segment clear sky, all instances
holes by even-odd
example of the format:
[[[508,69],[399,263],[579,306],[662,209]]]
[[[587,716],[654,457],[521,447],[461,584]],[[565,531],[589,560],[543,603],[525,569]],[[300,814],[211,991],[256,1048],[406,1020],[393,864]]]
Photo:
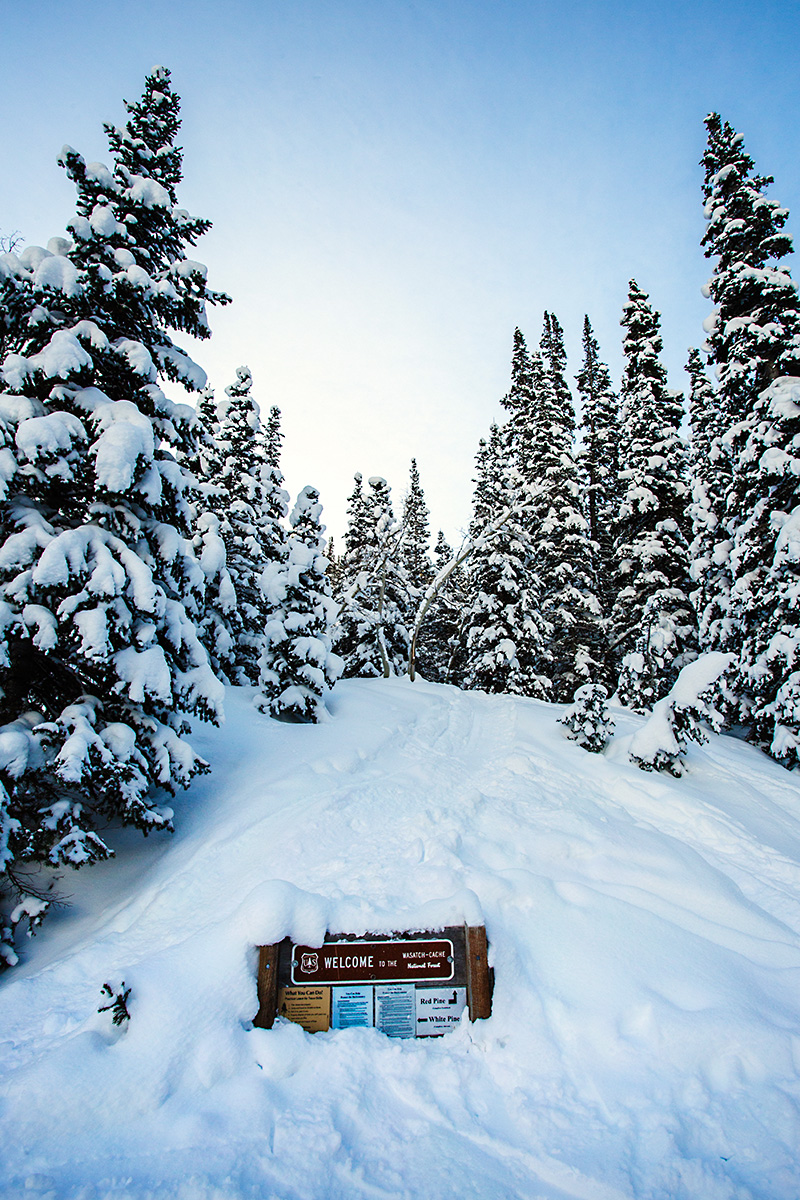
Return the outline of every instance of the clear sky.
[[[320,488],[330,530],[339,537],[354,471],[388,478],[399,509],[415,455],[434,524],[454,540],[469,520],[474,455],[507,389],[514,326],[536,344],[545,307],[556,313],[565,329],[571,372],[579,370],[582,317],[587,312],[617,381],[621,366],[619,316],[633,275],[661,313],[670,383],[682,389],[687,348],[700,343],[708,305],[699,292],[710,271],[700,249],[703,116],[715,108],[742,133],[760,171],[774,175],[773,195],[797,215],[800,207],[799,105],[800,0],[668,0],[615,3],[602,0],[255,0],[0,0],[3,59],[0,233],[19,229],[28,243],[45,244],[71,218],[74,191],[55,161],[66,141],[90,159],[108,160],[101,122],[123,120],[122,98],[137,99],[146,73],[156,62],[169,66],[183,105],[184,207],[215,222],[196,255],[208,264],[210,284],[232,294],[233,306],[210,314],[214,337],[193,349],[218,392],[233,380],[237,365],[249,364],[261,406],[280,405],[285,436],[284,470],[293,495],[308,482]]]

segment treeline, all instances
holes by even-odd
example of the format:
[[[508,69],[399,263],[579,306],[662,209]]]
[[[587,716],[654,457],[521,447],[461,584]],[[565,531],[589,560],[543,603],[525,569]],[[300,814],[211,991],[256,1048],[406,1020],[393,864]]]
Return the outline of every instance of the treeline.
[[[689,399],[667,387],[658,314],[634,280],[622,315],[624,368],[617,396],[587,316],[575,398],[567,382],[563,333],[555,314],[546,313],[538,349],[529,349],[520,330],[515,333],[506,419],[479,446],[472,522],[465,545],[454,558],[441,533],[431,562],[423,497],[414,465],[402,523],[395,526],[384,480],[370,480],[367,497],[357,475],[343,552],[334,565],[341,628],[336,645],[348,676],[406,670],[414,626],[418,634],[418,666],[431,680],[567,703],[579,687],[592,683],[642,712],[669,694],[681,670],[702,654],[726,654],[727,668],[715,685],[714,712],[788,767],[797,766],[800,734],[800,507],[800,324],[797,289],[782,261],[791,250],[786,210],[766,194],[772,178],[759,175],[740,135],[713,113],[707,119],[708,144],[704,156],[705,250],[714,267],[706,291],[713,304],[704,347],[688,352]]]

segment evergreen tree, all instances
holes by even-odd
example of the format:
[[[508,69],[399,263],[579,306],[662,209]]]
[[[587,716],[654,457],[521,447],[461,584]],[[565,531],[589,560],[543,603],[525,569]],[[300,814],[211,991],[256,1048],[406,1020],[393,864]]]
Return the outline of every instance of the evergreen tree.
[[[413,600],[418,600],[433,577],[429,546],[430,546],[429,515],[419,477],[416,459],[412,459],[410,470],[410,482],[408,491],[404,500],[402,525],[401,558],[409,583]],[[411,612],[415,609],[412,603]]]
[[[542,589],[542,615],[552,629],[549,646],[554,700],[570,701],[577,687],[600,674],[603,655],[602,611],[596,595],[589,530],[583,513],[579,472],[575,456],[575,419],[572,398],[564,376],[566,361],[561,328],[554,314],[545,314],[543,337],[544,355],[531,354],[532,407],[528,426],[518,443],[518,462],[532,494],[531,530],[534,542],[535,560]]]
[[[533,555],[524,504],[528,500],[522,477],[511,455],[511,440],[493,425],[488,443],[482,441],[478,452],[472,535],[479,540],[483,531],[506,512],[511,513],[491,537],[476,541],[476,549],[469,560],[469,602],[462,615],[458,639],[463,666],[462,687],[549,699],[550,679],[541,669],[548,664],[547,640],[550,631],[542,618],[537,576],[531,570]],[[527,386],[527,353],[522,335],[516,331],[512,386],[523,404]]]
[[[256,432],[257,456],[260,463],[260,508],[258,514],[258,535],[261,555],[266,563],[283,561],[285,554],[285,533],[284,524],[288,511],[289,496],[284,487],[284,481],[280,464],[283,435],[280,428],[280,409],[272,405],[266,425]]]
[[[566,727],[566,737],[577,742],[580,746],[592,753],[602,753],[614,729],[614,721],[608,714],[606,688],[599,684],[585,684],[576,691],[572,704],[558,721]]]
[[[219,428],[217,446],[220,468],[216,482],[222,507],[223,534],[227,551],[227,563],[237,597],[237,627],[235,639],[233,682],[257,683],[262,633],[268,616],[259,577],[268,562],[283,557],[284,534],[280,526],[276,529],[269,510],[270,490],[273,480],[265,474],[275,470],[264,462],[268,440],[262,432],[259,408],[251,394],[252,376],[248,367],[238,367],[236,382],[225,390],[226,400],[218,409]],[[281,496],[281,513],[285,512],[285,502]]]
[[[680,394],[666,388],[666,372],[658,357],[662,347],[658,316],[635,281],[631,281],[623,316],[625,364],[621,396],[621,435],[620,458],[621,503],[616,528],[615,547],[619,580],[616,604],[611,615],[611,640],[622,660],[618,689],[621,702],[637,708],[649,707],[669,690],[679,671],[696,653],[695,617],[688,595],[690,583],[688,578],[686,448],[678,433],[683,411]]]
[[[338,605],[338,616],[334,634],[334,648],[344,662],[344,676],[357,675],[365,658],[360,649],[362,641],[371,626],[371,616],[368,610],[362,610],[363,595],[368,579],[367,550],[370,538],[368,512],[363,492],[363,476],[356,472],[353,491],[348,498],[348,519],[344,550],[339,561],[337,585],[334,595]]]
[[[178,103],[161,68],[149,76],[141,104],[127,106],[131,119],[112,139],[113,172],[66,149],[63,159],[78,191],[78,214],[70,226],[74,241],[54,239],[48,251],[30,247],[10,271],[37,319],[14,331],[0,380],[0,418],[16,449],[14,462],[5,461],[0,554],[0,685],[6,749],[0,768],[0,873],[22,901],[15,911],[36,922],[47,902],[26,884],[19,868],[26,863],[78,866],[110,855],[98,831],[113,818],[147,831],[171,827],[171,815],[153,789],[173,790],[207,767],[186,741],[189,714],[217,720],[223,695],[195,630],[204,600],[205,576],[192,550],[189,480],[173,454],[194,455],[197,423],[190,407],[170,402],[158,384],[159,371],[191,388],[205,384],[204,373],[171,340],[168,329],[209,336],[204,304],[228,299],[206,289],[204,268],[185,259],[184,247],[208,227],[176,208],[173,189],[180,178],[180,151],[173,146]]]
[[[331,627],[335,609],[327,576],[328,561],[325,556],[324,529],[320,522],[321,508],[318,492],[311,486],[301,492],[290,518],[291,529],[285,563],[274,562],[266,571],[268,589],[277,601],[264,633],[264,651],[256,705],[278,719],[295,722],[316,722],[324,717],[326,696],[341,672],[343,662],[331,651]]]
[[[720,418],[731,453],[731,476],[726,505],[728,534],[733,543],[730,562],[731,599],[721,646],[739,656],[737,684],[742,717],[752,717],[754,739],[787,765],[796,763],[800,728],[799,632],[796,593],[797,558],[794,513],[797,507],[798,445],[800,438],[796,380],[800,373],[800,309],[796,287],[781,260],[791,251],[791,238],[783,231],[789,213],[765,194],[772,177],[758,175],[739,135],[715,113],[707,117],[708,144],[703,161],[706,171],[703,191],[708,225],[702,242],[715,267],[707,288],[716,309],[707,323],[709,356],[717,372]]]
[[[400,532],[393,514],[389,487],[384,479],[375,476],[369,480],[370,495],[364,496],[361,475],[356,474],[354,490],[348,502],[349,523],[345,541],[345,551],[340,563],[339,617],[334,648],[344,663],[344,674],[348,677],[371,677],[404,673],[407,667],[410,638],[407,622],[409,586],[398,548]]]
[[[417,658],[419,671],[428,681],[442,683],[460,683],[462,671],[458,646],[458,631],[467,601],[467,581],[464,567],[460,566],[450,573],[447,579],[434,598],[421,626]],[[439,531],[434,549],[433,579],[437,578],[448,564],[452,562],[454,555],[442,531]]]
[[[730,455],[723,439],[727,431],[722,425],[718,394],[706,374],[699,351],[694,349],[690,351],[687,369],[691,382],[689,411],[690,417],[690,460],[692,500],[689,510],[692,530],[692,540],[689,551],[691,577],[695,585],[691,598],[698,617],[698,640],[701,652],[717,650],[727,642],[730,632],[730,553],[732,545],[726,522],[726,504],[731,478]]]
[[[618,508],[619,438],[618,401],[613,389],[608,368],[599,358],[599,347],[587,315],[583,330],[583,365],[576,379],[582,414],[582,447],[579,463],[585,494],[584,506],[592,550],[597,593],[606,620],[612,609],[615,599],[614,585],[615,577],[613,541],[613,526]],[[604,676],[610,683],[615,676],[607,646],[604,650],[605,669]]]

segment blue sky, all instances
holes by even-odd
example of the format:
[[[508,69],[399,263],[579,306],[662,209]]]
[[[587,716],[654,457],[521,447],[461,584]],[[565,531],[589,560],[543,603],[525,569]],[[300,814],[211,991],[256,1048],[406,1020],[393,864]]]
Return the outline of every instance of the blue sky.
[[[588,312],[616,379],[621,367],[619,316],[633,275],[661,313],[671,385],[683,388],[686,349],[700,342],[708,305],[699,292],[709,270],[700,250],[703,116],[715,108],[742,133],[759,169],[775,176],[774,195],[797,214],[800,198],[798,135],[800,0],[611,3],[442,0],[236,0],[205,2],[2,0],[4,169],[0,175],[0,231],[20,230],[28,242],[45,244],[71,217],[73,192],[54,160],[65,141],[93,160],[107,158],[101,122],[123,118],[122,97],[137,98],[145,74],[155,62],[168,65],[183,103],[185,176],[180,202],[215,224],[198,249],[214,285],[232,293],[234,305],[212,315],[213,338],[195,351],[218,391],[230,383],[240,362],[252,367],[258,400],[283,409],[286,478],[293,494],[308,482],[320,487],[330,527],[338,536],[354,470],[387,477],[399,503],[415,455],[435,524],[454,539],[469,519],[473,457],[507,387],[514,325],[536,344],[545,307],[555,312],[565,328],[571,370],[577,371],[583,313]]]

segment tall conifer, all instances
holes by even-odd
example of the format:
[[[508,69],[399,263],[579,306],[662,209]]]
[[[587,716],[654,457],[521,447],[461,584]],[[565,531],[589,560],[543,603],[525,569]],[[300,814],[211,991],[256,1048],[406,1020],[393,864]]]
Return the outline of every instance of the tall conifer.
[[[742,136],[713,112],[706,120],[708,143],[703,161],[706,172],[703,190],[708,224],[702,243],[715,264],[707,291],[716,308],[707,323],[709,353],[718,377],[720,416],[731,453],[731,477],[726,506],[728,532],[731,539],[731,598],[724,648],[737,653],[741,716],[752,717],[754,738],[788,766],[797,762],[800,737],[800,627],[796,579],[800,557],[795,529],[798,494],[800,422],[800,306],[796,287],[781,260],[791,251],[791,238],[783,231],[789,214],[766,194],[771,177],[754,174],[754,160],[745,152]]]
[[[2,364],[0,410],[18,451],[1,512],[0,593],[4,637],[0,657],[2,715],[19,751],[3,771],[0,799],[0,871],[24,893],[16,867],[25,862],[79,866],[110,854],[99,830],[113,818],[149,830],[170,827],[172,815],[154,792],[187,783],[206,766],[186,740],[189,713],[216,720],[221,712],[221,686],[212,673],[194,624],[203,611],[205,578],[191,547],[190,481],[174,454],[190,459],[196,452],[196,419],[190,407],[169,401],[159,385],[159,374],[198,389],[206,375],[169,336],[176,330],[207,338],[206,304],[228,299],[207,289],[204,268],[184,254],[209,223],[192,219],[174,203],[182,156],[174,144],[179,104],[163,67],[149,75],[141,102],[128,106],[129,122],[110,136],[114,169],[87,163],[69,147],[61,158],[77,188],[77,214],[69,226],[73,241],[54,239],[48,251],[28,248],[11,272],[38,307],[39,321],[26,323]],[[35,921],[47,905],[30,895],[19,908]]]
[[[617,600],[611,615],[611,641],[622,661],[618,688],[621,702],[637,708],[649,707],[670,689],[682,667],[696,654],[696,622],[689,596],[690,589],[687,534],[687,450],[678,433],[683,413],[681,394],[668,390],[665,370],[659,358],[662,347],[658,315],[650,306],[647,296],[632,279],[623,314],[625,365],[621,392],[620,503],[615,544],[618,575]]]

